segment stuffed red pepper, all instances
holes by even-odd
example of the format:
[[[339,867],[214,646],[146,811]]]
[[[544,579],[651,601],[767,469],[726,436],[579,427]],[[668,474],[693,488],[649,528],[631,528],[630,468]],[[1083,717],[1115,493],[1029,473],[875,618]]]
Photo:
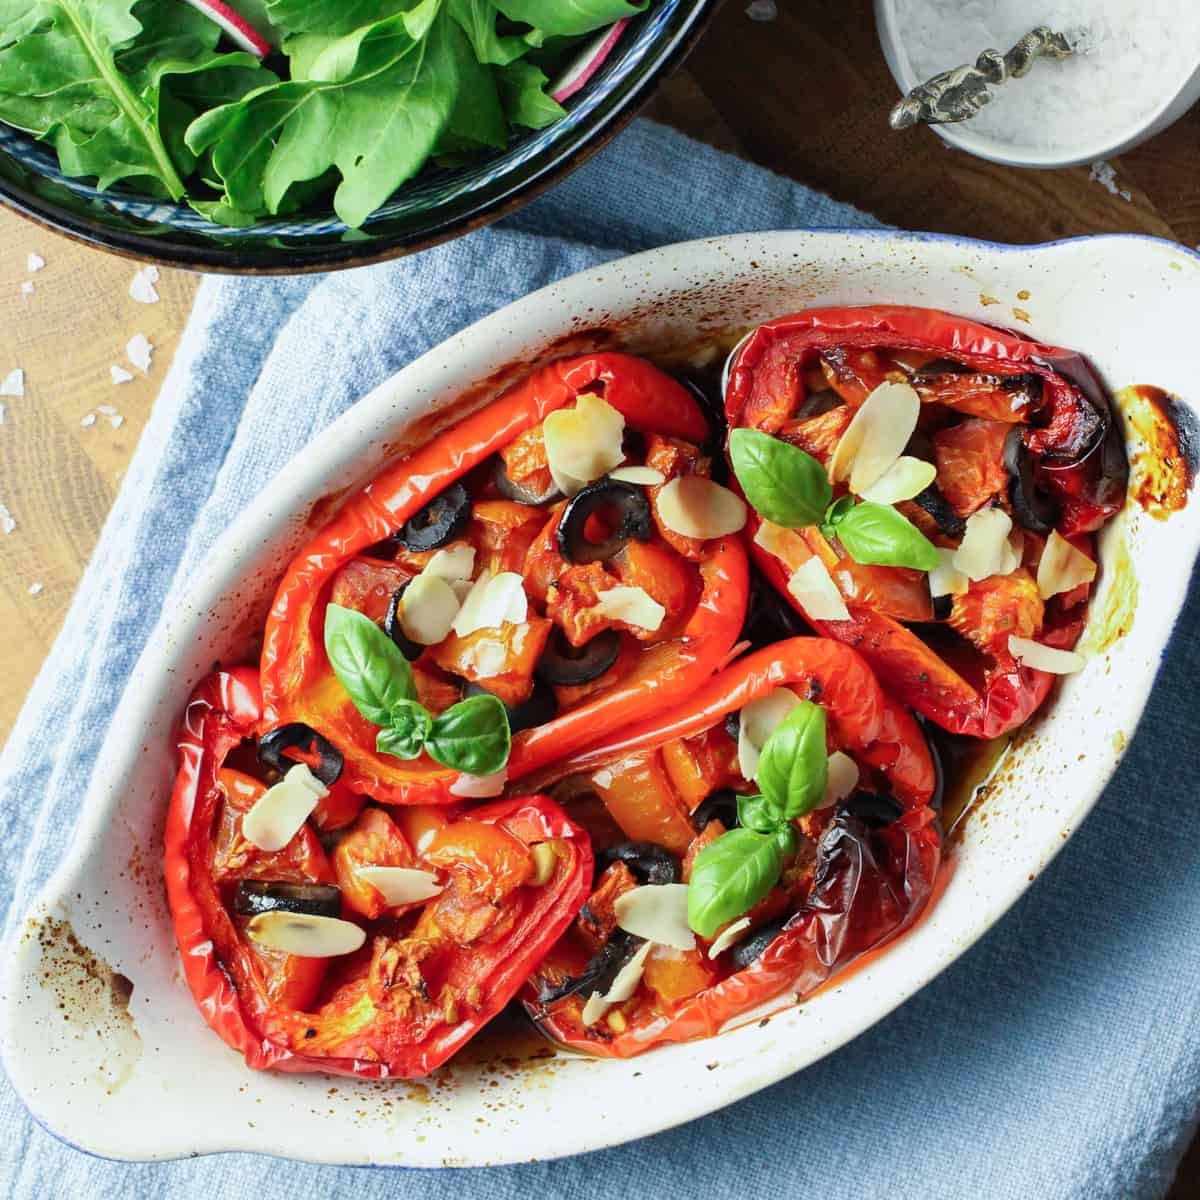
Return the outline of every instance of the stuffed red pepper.
[[[769,322],[753,332],[731,359],[726,391],[730,459],[741,488],[755,510],[748,528],[755,563],[818,632],[858,648],[890,692],[950,732],[995,737],[1026,722],[1048,694],[1055,676],[1082,665],[1071,651],[1083,626],[1097,559],[1093,536],[1123,504],[1128,477],[1124,451],[1105,393],[1091,367],[1078,355],[942,312],[905,306],[815,309]]]

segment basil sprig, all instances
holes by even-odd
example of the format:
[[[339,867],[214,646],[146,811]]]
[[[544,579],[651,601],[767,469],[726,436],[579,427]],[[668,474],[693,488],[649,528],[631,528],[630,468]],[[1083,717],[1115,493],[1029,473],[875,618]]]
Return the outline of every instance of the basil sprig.
[[[718,928],[753,908],[779,880],[785,858],[796,851],[796,836],[790,822],[819,806],[824,796],[828,773],[825,709],[809,701],[801,701],[771,734],[762,748],[757,775],[761,794],[738,797],[738,817],[742,827],[724,833],[698,854],[693,865],[688,894],[689,926],[702,937],[711,938]]]
[[[493,775],[506,765],[511,747],[511,735],[506,708],[497,697],[489,695],[470,696],[435,717],[419,702],[411,665],[388,635],[363,613],[334,604],[327,605],[323,642],[335,675],[362,716],[380,729],[376,739],[376,751],[403,759],[414,759],[424,752],[441,765],[473,775]]]
[[[862,564],[905,567],[928,571],[939,565],[937,550],[921,531],[892,506],[866,501],[857,503],[851,495],[832,501],[832,489],[827,473],[818,460],[800,448],[758,430],[737,429],[729,437],[730,458],[740,487],[755,510],[772,523],[795,529],[818,525],[827,538],[836,536],[852,559]]]

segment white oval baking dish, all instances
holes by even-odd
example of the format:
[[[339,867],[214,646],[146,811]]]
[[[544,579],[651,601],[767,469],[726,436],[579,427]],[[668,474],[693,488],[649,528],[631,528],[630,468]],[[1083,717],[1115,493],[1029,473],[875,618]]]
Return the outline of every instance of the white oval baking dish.
[[[0,1035],[10,1077],[39,1123],[88,1152],[124,1159],[158,1159],[228,1150],[258,1151],[316,1161],[413,1166],[488,1164],[573,1154],[645,1135],[724,1106],[823,1057],[888,1013],[962,954],[1028,887],[1092,807],[1134,730],[1181,604],[1200,542],[1200,513],[1191,506],[1162,523],[1130,509],[1105,532],[1096,613],[1126,597],[1129,570],[1141,585],[1129,631],[1065,684],[1032,734],[1022,738],[986,800],[986,820],[968,821],[946,892],[928,920],[890,950],[802,1006],[705,1042],[666,1048],[629,1063],[559,1056],[526,1062],[453,1063],[429,1083],[376,1083],[252,1072],[205,1026],[181,978],[159,868],[162,823],[173,767],[169,731],[193,684],[215,659],[235,660],[249,615],[260,611],[314,501],[372,473],[407,425],[472,390],[481,401],[510,364],[534,364],[570,341],[586,345],[601,328],[621,347],[654,355],[695,353],[762,320],[812,304],[885,302],[938,306],[1086,352],[1113,388],[1151,382],[1186,398],[1198,375],[1194,318],[1200,307],[1200,257],[1165,242],[1133,237],[1089,238],[1026,249],[891,232],[767,232],[688,243],[641,254],[569,278],[503,309],[433,350],[367,396],[265,489],[197,573],[188,601],[154,635],[113,720],[69,857],[42,893],[6,957]],[[1121,545],[1128,551],[1128,570],[1111,567]]]

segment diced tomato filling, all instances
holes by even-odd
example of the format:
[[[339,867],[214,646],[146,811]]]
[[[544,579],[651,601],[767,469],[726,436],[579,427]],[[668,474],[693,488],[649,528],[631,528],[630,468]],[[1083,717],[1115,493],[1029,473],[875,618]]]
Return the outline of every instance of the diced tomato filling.
[[[596,792],[626,836],[632,840],[652,842],[680,855],[685,853],[694,835],[689,810],[673,787],[658,749],[632,754],[594,774],[591,780]]]
[[[664,766],[673,785],[689,811],[694,810],[699,803],[715,790],[741,783],[736,744],[722,726],[716,726],[700,734],[666,743],[662,748]]]
[[[389,908],[381,892],[361,877],[358,869],[371,866],[414,867],[415,861],[411,847],[391,818],[379,808],[371,807],[363,811],[351,829],[341,838],[333,852],[333,866],[345,905],[367,919],[377,919],[387,912],[397,917],[419,904]]]
[[[1004,463],[1004,446],[1010,427],[1002,422],[972,418],[933,434],[933,441],[937,470],[937,484],[944,497],[959,516],[968,517],[994,497],[1005,495],[1007,478]]]
[[[886,356],[877,351],[868,349],[847,349],[837,348],[822,352],[820,356],[820,364],[828,384],[836,392],[853,408],[859,407],[874,389],[891,377],[901,381],[905,376]]]
[[[965,594],[954,597],[949,624],[982,651],[1007,653],[1007,640],[1010,635],[1033,639],[1043,626],[1044,606],[1034,578],[1026,568],[1020,567],[1007,576],[994,576],[971,585]]]
[[[916,380],[916,389],[923,403],[938,405],[977,417],[1009,424],[1020,423],[1027,420],[1032,407],[1041,399],[1040,383],[1029,383],[1026,376],[1013,376],[1006,385],[1001,377],[976,373],[947,373],[931,377],[926,381]]]
[[[552,627],[551,620],[535,617],[525,622],[481,629],[462,637],[453,633],[428,652],[431,660],[445,671],[481,684],[509,705],[519,704],[530,697],[533,685],[533,670],[544,648]]]
[[[421,567],[410,568],[403,564],[359,557],[348,562],[333,577],[329,602],[364,613],[378,624],[383,624],[393,593],[413,576]]]
[[[846,403],[818,415],[804,419],[786,422],[781,428],[778,435],[781,439],[799,447],[817,459],[823,464],[827,464],[854,415],[855,409]]]
[[[605,869],[589,899],[577,918],[576,929],[596,948],[606,942],[616,927],[615,901],[622,895],[638,886],[636,879],[625,863],[615,862]]]
[[[552,488],[553,481],[548,465],[547,453],[541,423],[527,430],[499,451],[507,473],[510,480],[536,495],[543,495]]]
[[[530,546],[548,519],[548,514],[539,508],[503,500],[492,500],[475,502],[467,536],[476,549],[475,572],[521,572]]]
[[[657,943],[646,957],[643,975],[643,984],[656,994],[662,1004],[670,1006],[713,985],[717,979],[717,966],[708,960],[701,949],[683,951]]]
[[[451,677],[437,664],[432,652],[426,651],[417,661],[412,664],[413,676],[419,702],[434,715],[441,713],[461,700],[461,685],[459,681]]]
[[[470,881],[472,890],[494,904],[499,902],[529,880],[533,873],[532,855],[527,845],[501,826],[464,818],[435,831],[421,855],[426,862],[449,871]]]

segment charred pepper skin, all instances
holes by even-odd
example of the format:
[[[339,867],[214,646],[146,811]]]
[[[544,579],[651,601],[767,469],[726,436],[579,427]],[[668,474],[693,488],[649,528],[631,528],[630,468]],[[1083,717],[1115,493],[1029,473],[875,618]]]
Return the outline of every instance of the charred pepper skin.
[[[465,1007],[453,1021],[418,1022],[378,1009],[370,1022],[339,1041],[339,1013],[287,1011],[272,1003],[258,983],[246,948],[212,876],[212,827],[222,793],[217,777],[229,752],[258,729],[262,714],[258,672],[250,667],[216,671],[197,686],[177,730],[179,766],[167,816],[164,844],[167,891],[185,979],[206,1022],[254,1068],[370,1077],[423,1077],[449,1058],[510,1001],[580,909],[590,890],[594,868],[589,839],[554,803],[541,795],[503,801],[470,810],[470,821],[519,830],[527,843],[552,840],[564,851],[554,879],[540,888],[519,887],[517,919],[494,945],[453,948],[450,970],[477,976],[479,1004]],[[323,1044],[323,1053],[306,1053],[303,1046]]]
[[[589,389],[602,388],[606,401],[623,414],[630,429],[701,443],[708,437],[709,424],[696,400],[683,386],[644,360],[617,353],[598,353],[553,362],[384,471],[346,500],[336,515],[291,561],[277,590],[267,622],[261,664],[264,730],[299,721],[319,729],[344,753],[346,785],[388,804],[451,804],[459,799],[449,790],[458,775],[424,758],[409,764],[374,751],[375,730],[329,706],[331,672],[323,647],[323,623],[329,579],[349,559],[388,539],[433,498],[527,430]],[[512,781],[617,730],[629,720],[678,699],[719,667],[738,638],[748,595],[748,566],[741,540],[731,536],[708,544],[700,564],[701,594],[670,663],[659,660],[594,699],[514,737],[507,775]]]
[[[760,325],[741,347],[730,367],[725,409],[730,428],[748,427],[774,434],[804,396],[803,368],[807,359],[822,351],[872,350],[921,352],[956,361],[981,374],[1017,377],[1038,406],[1036,422],[1018,425],[1022,452],[1012,458],[1037,461],[1048,512],[1057,511],[1057,532],[1070,539],[1096,531],[1124,505],[1129,473],[1122,440],[1104,389],[1089,363],[1077,353],[1024,339],[1010,332],[936,310],[902,306],[862,306],[807,310]],[[983,738],[995,738],[1026,723],[1048,696],[1056,677],[1024,666],[1002,647],[995,655],[981,687],[972,685],[900,621],[851,601],[849,621],[810,621],[818,633],[855,647],[869,662],[885,688],[911,708],[951,732]],[[761,521],[752,513],[745,531],[753,561],[777,590],[801,611],[786,587],[790,572],[777,558],[752,541]],[[1037,638],[1054,648],[1071,648],[1082,630],[1082,611],[1059,614]],[[1041,389],[1027,387],[1036,377]]]
[[[565,1045],[605,1057],[632,1057],[658,1045],[713,1036],[728,1023],[770,1001],[805,998],[854,960],[905,931],[921,916],[931,896],[942,857],[938,817],[931,806],[938,776],[923,733],[913,716],[883,691],[862,656],[836,641],[818,638],[796,638],[763,649],[733,663],[700,687],[691,699],[624,731],[621,737],[567,760],[555,769],[565,776],[587,772],[624,757],[720,725],[726,715],[780,686],[819,698],[843,746],[886,777],[900,816],[883,827],[871,830],[850,811],[838,814],[820,839],[813,889],[807,901],[775,930],[744,964],[734,955],[735,972],[666,1011],[625,1014],[625,1027],[617,1034],[602,1022],[585,1028],[568,1002],[548,1005],[540,1001],[537,975],[522,995],[523,1004],[548,1035]]]

